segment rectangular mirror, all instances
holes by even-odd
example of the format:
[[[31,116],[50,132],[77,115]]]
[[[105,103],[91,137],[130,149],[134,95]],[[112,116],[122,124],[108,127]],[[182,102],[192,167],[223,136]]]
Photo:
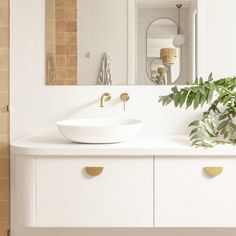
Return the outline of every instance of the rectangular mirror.
[[[191,84],[197,75],[197,0],[172,1],[158,0],[45,0],[45,32],[45,85],[54,85],[164,85],[175,84],[180,85]]]

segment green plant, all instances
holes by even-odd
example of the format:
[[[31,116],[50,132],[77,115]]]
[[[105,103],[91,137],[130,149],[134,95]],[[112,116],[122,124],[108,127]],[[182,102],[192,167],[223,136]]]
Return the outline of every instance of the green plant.
[[[159,101],[165,106],[173,102],[176,108],[186,106],[186,109],[192,106],[195,109],[202,107],[206,104],[209,104],[209,109],[203,113],[202,119],[194,121],[189,125],[192,129],[190,135],[190,139],[193,146],[212,147],[216,144],[223,144],[227,143],[232,144],[236,144],[236,126],[235,122],[236,112],[236,77],[219,79],[220,80],[214,80],[211,73],[208,80],[204,82],[203,78],[197,78],[192,86],[178,89],[176,86],[172,88],[172,93],[166,96],[161,96]]]

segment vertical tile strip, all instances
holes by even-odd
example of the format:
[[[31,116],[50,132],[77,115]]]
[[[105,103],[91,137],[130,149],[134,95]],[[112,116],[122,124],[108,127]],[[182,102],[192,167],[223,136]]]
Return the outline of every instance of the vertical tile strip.
[[[7,236],[10,225],[10,198],[9,181],[10,183],[9,172],[10,161],[9,154],[9,115],[7,109],[9,102],[9,0],[1,0],[0,3],[0,65],[0,236]]]

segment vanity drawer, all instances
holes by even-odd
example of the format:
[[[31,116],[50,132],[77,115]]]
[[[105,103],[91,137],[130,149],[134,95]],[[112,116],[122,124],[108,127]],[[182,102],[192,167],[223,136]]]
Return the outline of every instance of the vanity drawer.
[[[153,157],[149,156],[135,157],[129,156],[125,157],[123,156],[95,157],[91,156],[81,157],[51,157],[36,157],[36,226],[41,227],[149,227],[153,226]],[[93,177],[89,175],[98,175]]]
[[[161,227],[236,227],[236,189],[235,185],[236,181],[236,157],[186,157],[182,158],[176,157],[156,157],[155,162],[155,225]],[[209,174],[219,174],[218,176],[214,177],[209,176]],[[206,167],[214,167],[210,169],[203,169]]]

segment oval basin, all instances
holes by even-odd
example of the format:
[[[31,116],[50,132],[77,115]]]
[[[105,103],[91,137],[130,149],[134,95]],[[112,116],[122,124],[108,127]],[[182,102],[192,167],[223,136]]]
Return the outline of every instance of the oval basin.
[[[142,125],[142,121],[137,119],[78,119],[74,120],[66,120],[58,122],[57,125],[58,129],[63,136],[68,139],[74,142],[99,144],[123,142],[128,140],[136,136],[140,132]]]

